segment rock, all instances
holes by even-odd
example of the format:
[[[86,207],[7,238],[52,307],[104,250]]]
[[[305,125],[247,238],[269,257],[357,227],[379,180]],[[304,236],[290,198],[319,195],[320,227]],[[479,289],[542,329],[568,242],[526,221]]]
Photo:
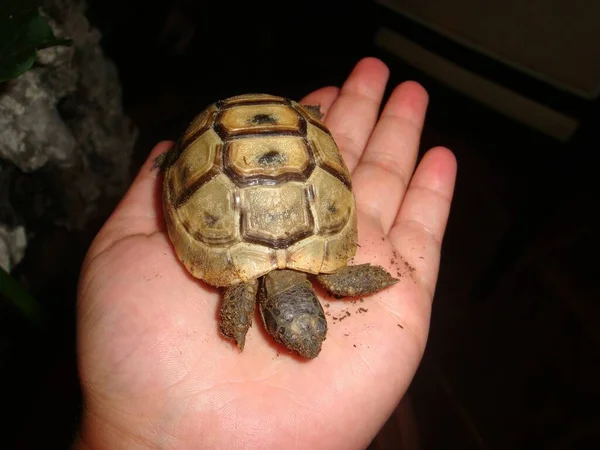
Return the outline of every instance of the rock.
[[[83,229],[94,217],[103,198],[118,199],[130,183],[129,168],[137,133],[122,109],[120,83],[115,65],[104,56],[100,44],[100,33],[91,27],[85,16],[85,3],[75,0],[48,0],[44,6],[43,11],[58,38],[70,38],[74,43],[70,46],[59,46],[40,50],[36,66],[16,79],[0,85],[0,203],[0,242],[0,261],[14,265],[20,253],[14,251],[16,239],[24,245],[25,236],[34,236],[48,225],[65,227],[70,230]]]
[[[0,268],[1,268],[10,273],[11,269],[21,261],[25,253],[26,241],[25,229],[21,226],[15,228],[11,230],[0,224]]]

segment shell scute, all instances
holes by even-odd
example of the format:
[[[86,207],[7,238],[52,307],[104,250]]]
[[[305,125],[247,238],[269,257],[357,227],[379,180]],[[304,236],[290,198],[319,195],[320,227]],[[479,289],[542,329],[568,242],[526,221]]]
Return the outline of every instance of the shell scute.
[[[253,184],[252,180],[276,179],[287,175],[300,177],[313,166],[312,160],[305,143],[302,138],[295,136],[270,136],[266,137],[252,137],[241,140],[234,140],[228,144],[227,149],[226,170],[230,170],[232,178],[241,184]]]
[[[249,242],[256,242],[274,248],[286,248],[291,244],[311,235],[314,227],[312,215],[306,199],[303,183],[294,182],[275,186],[258,186],[246,188],[242,192],[242,237]]]
[[[260,105],[243,105],[224,110],[219,118],[219,124],[227,137],[232,137],[244,134],[250,134],[276,132],[279,134],[289,133],[300,134],[305,120],[300,116],[296,110],[285,104],[262,104]]]
[[[196,190],[177,211],[177,215],[185,230],[195,238],[209,245],[220,246],[231,244],[239,240],[238,219],[239,212],[235,210],[234,203],[231,198],[231,193],[236,189],[232,182],[223,174],[219,174]]]

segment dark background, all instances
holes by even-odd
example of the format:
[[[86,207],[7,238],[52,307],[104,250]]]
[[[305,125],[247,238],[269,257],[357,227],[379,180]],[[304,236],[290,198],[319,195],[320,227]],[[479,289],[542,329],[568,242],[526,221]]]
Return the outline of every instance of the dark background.
[[[161,139],[174,139],[194,115],[216,99],[245,92],[266,92],[298,99],[321,86],[341,84],[358,60],[368,55],[382,58],[392,70],[388,93],[398,83],[408,79],[420,81],[430,93],[430,105],[423,133],[422,151],[439,144],[452,148],[458,160],[458,181],[443,251],[429,343],[421,366],[407,396],[371,446],[375,448],[468,449],[595,449],[600,441],[598,299],[597,228],[596,153],[599,148],[598,103],[580,102],[537,82],[512,75],[486,59],[449,44],[436,35],[367,2],[320,1],[235,3],[176,0],[161,2],[103,0],[89,2],[88,18],[103,33],[103,50],[117,65],[123,85],[124,108],[140,131],[131,171],[134,175],[154,144]],[[74,315],[75,289],[80,263],[91,240],[114,205],[106,205],[106,210],[87,231],[74,234],[57,228],[50,230],[59,249],[69,242],[70,253],[55,255],[52,248],[31,245],[18,271],[34,278],[34,294],[44,305],[53,325],[39,332],[10,311],[2,311],[14,338],[10,361],[1,364],[7,383],[2,390],[7,442],[16,448],[68,448],[77,425],[81,405],[74,355]],[[382,22],[451,60],[470,60],[487,77],[580,115],[583,125],[569,142],[561,143],[498,114],[435,81],[373,45],[374,32]],[[178,39],[191,27],[195,31],[192,40],[178,53]],[[176,18],[171,32],[165,31],[166,17]],[[60,263],[50,269],[47,262],[58,259]]]

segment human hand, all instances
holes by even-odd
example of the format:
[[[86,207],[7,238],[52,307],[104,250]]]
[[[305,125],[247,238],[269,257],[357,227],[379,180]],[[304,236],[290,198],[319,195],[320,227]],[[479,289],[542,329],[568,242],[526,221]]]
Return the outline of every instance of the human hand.
[[[428,151],[414,170],[428,96],[420,86],[410,81],[395,88],[380,117],[379,110],[389,70],[379,61],[369,57],[359,62],[341,89],[328,87],[309,94],[301,104],[318,104],[352,174],[358,213],[359,246],[354,262],[379,264],[402,281],[357,303],[326,298],[329,328],[321,353],[313,360],[304,360],[284,351],[265,331],[260,318],[255,318],[242,353],[218,332],[219,291],[190,276],[176,256],[165,230],[160,199],[162,173],[151,170],[154,158],[173,144],[165,141],[157,145],[122,200],[91,245],[82,268],[78,296],[78,363],[84,398],[83,423],[75,448],[312,448],[366,448],[405,393],[420,362],[427,339],[431,305],[437,278],[441,245],[453,192],[457,164],[451,152],[441,147]]]

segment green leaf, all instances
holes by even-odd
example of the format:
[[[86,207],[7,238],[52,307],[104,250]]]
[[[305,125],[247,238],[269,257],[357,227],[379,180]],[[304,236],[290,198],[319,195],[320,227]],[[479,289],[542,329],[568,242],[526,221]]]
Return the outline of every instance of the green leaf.
[[[19,310],[26,317],[32,322],[36,324],[41,324],[42,312],[41,306],[17,280],[16,280],[1,267],[0,268],[0,295],[6,297],[11,304]]]
[[[42,0],[1,0],[0,11],[0,82],[9,80],[17,77],[32,67],[36,59],[37,51],[43,48],[58,45],[69,45],[72,41],[59,39],[55,37],[51,27],[38,11]]]

